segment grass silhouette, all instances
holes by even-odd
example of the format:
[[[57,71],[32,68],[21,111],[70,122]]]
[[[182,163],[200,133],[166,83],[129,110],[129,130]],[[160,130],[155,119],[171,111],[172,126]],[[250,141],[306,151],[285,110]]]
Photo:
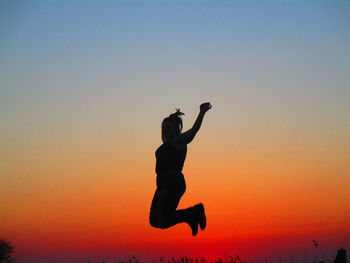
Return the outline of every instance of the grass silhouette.
[[[280,257],[279,255],[278,259],[272,260],[268,258],[264,258],[263,260],[244,260],[238,255],[234,256],[225,256],[224,258],[210,259],[203,257],[195,257],[189,256],[173,257],[175,256],[167,257],[160,257],[157,261],[152,260],[151,263],[295,263],[295,259],[292,255],[288,259]],[[16,259],[12,255],[14,252],[14,245],[4,238],[0,238],[0,263],[15,263]],[[322,257],[322,260],[318,260],[318,258],[314,256],[313,260],[309,261],[305,258],[297,262],[306,263],[350,263],[350,262],[347,262],[346,250],[342,248],[338,249],[334,256],[334,260],[329,260],[325,258],[323,252],[321,253]],[[102,261],[94,262],[90,260],[86,263],[142,263],[143,261],[138,260],[135,255],[121,260],[108,261]],[[314,247],[319,249],[319,244],[313,240]],[[151,262],[148,259],[147,262]]]
[[[281,256],[277,259],[273,260],[266,258],[262,260],[241,260],[240,255],[234,256],[226,256],[225,258],[209,259],[205,257],[193,257],[189,256],[175,257],[174,256],[168,257],[161,257],[156,261],[152,261],[152,263],[274,263],[272,262],[281,263],[294,263],[295,261],[294,257],[290,256],[289,258],[283,260]],[[339,249],[336,255],[334,260],[320,261],[316,258],[311,261],[303,260],[302,263],[350,263],[346,261],[346,251],[343,249]],[[110,263],[143,263],[139,260],[135,257],[137,256],[132,256],[124,260],[111,261]],[[97,263],[107,263],[109,262],[103,261]],[[87,263],[95,263],[90,261]]]
[[[12,255],[14,252],[14,247],[8,240],[1,238],[0,241],[0,263],[12,263],[16,262],[16,260]]]

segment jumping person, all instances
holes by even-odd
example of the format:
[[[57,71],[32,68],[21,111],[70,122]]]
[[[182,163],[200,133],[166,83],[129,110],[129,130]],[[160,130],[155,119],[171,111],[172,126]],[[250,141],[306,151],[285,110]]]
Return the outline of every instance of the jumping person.
[[[156,172],[157,176],[156,181],[157,188],[152,201],[150,212],[150,223],[153,227],[165,229],[177,224],[185,222],[191,227],[193,237],[198,234],[198,223],[202,231],[206,226],[206,218],[204,204],[200,203],[186,209],[177,209],[180,200],[185,191],[186,187],[184,176],[182,170],[186,156],[187,150],[187,146],[194,138],[200,128],[205,114],[213,106],[208,102],[200,105],[200,112],[192,128],[185,132],[181,133],[183,126],[181,116],[185,114],[179,111],[181,110],[176,108],[176,112],[163,120],[162,125],[162,139],[163,143],[156,151]]]

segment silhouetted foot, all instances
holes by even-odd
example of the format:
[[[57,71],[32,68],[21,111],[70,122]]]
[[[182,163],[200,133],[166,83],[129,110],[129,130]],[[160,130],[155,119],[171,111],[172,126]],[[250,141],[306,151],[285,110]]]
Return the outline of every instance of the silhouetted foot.
[[[204,206],[201,202],[200,204],[198,204],[194,206],[196,210],[198,218],[198,222],[201,230],[204,230],[206,227],[206,220],[207,222],[206,218]]]

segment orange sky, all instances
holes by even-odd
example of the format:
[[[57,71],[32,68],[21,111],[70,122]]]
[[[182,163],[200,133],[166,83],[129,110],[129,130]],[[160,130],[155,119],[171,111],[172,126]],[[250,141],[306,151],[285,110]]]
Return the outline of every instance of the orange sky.
[[[2,194],[5,196],[2,235],[13,241],[20,252],[27,253],[43,250],[54,255],[59,251],[82,251],[101,250],[112,258],[113,253],[126,256],[133,251],[147,257],[149,250],[166,255],[181,253],[201,254],[211,257],[219,257],[226,253],[239,253],[252,258],[248,249],[257,246],[256,254],[270,253],[271,245],[278,242],[277,251],[285,249],[287,240],[299,240],[298,246],[309,252],[312,248],[310,239],[319,239],[328,246],[325,251],[348,244],[350,214],[349,181],[345,175],[349,170],[348,165],[343,158],[342,151],[335,149],[325,141],[319,142],[323,147],[315,145],[315,141],[305,139],[303,147],[292,141],[273,140],[271,135],[256,138],[247,134],[235,138],[228,136],[226,132],[221,133],[221,138],[216,138],[210,123],[219,104],[209,112],[198,136],[190,146],[184,170],[187,182],[187,190],[180,203],[180,209],[201,201],[206,205],[209,227],[194,238],[190,235],[190,229],[184,224],[168,230],[153,229],[148,223],[149,206],[155,187],[154,160],[155,140],[160,143],[158,130],[154,127],[150,142],[145,139],[136,145],[130,144],[136,137],[130,136],[123,143],[112,135],[88,142],[78,138],[70,144],[35,142],[25,142],[16,148],[12,142],[6,149],[6,161],[3,167],[12,176],[7,178]]]

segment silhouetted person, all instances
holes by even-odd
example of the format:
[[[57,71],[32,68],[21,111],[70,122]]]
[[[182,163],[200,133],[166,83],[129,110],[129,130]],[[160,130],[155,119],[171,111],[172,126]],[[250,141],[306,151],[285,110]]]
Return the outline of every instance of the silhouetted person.
[[[201,203],[189,208],[176,210],[180,200],[185,191],[186,187],[184,176],[182,170],[186,156],[187,150],[187,146],[194,138],[200,128],[205,114],[212,106],[208,102],[200,105],[200,112],[192,128],[185,132],[181,133],[183,125],[181,115],[185,115],[178,109],[162,121],[162,139],[163,143],[156,151],[156,170],[157,178],[156,180],[157,188],[153,198],[150,213],[150,223],[153,227],[165,229],[182,222],[188,223],[191,228],[193,237],[198,233],[198,223],[202,231],[206,226],[206,219],[204,205]]]

